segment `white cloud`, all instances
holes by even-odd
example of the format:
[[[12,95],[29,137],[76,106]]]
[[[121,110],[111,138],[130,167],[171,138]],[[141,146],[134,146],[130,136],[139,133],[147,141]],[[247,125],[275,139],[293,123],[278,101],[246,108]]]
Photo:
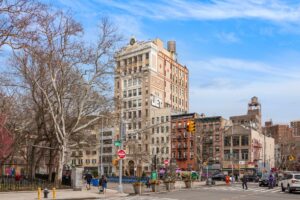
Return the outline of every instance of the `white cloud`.
[[[260,82],[249,84],[242,87],[237,85],[233,88],[200,88],[192,86],[190,89],[191,90],[190,99],[190,111],[193,112],[204,113],[209,116],[216,115],[220,115],[227,118],[234,115],[246,114],[248,102],[252,96],[258,96],[259,99],[262,105],[262,111],[263,119],[266,120],[272,118],[274,122],[286,123],[299,118],[300,108],[299,104],[300,100],[300,93],[295,91],[299,91],[300,80],[295,80],[293,81],[284,81],[268,83]]]
[[[238,18],[254,18],[280,22],[298,22],[300,18],[300,4],[288,4],[284,1],[274,0],[259,0],[261,1],[253,0],[221,0],[217,1],[215,0],[209,3],[198,1],[185,1],[179,0],[156,2],[156,3],[148,1],[119,1],[99,0],[97,1],[119,9],[124,10],[137,16],[141,16],[150,18],[165,19],[185,19],[208,20],[216,20]]]
[[[236,36],[236,34],[232,32],[228,33],[222,32],[218,32],[220,33],[216,34],[216,36],[221,42],[228,43],[237,43],[241,40]]]
[[[292,120],[299,118],[300,108],[299,104],[300,100],[300,94],[299,90],[300,82],[300,69],[285,62],[288,67],[284,67],[270,63],[266,63],[258,61],[227,58],[213,58],[189,63],[190,78],[193,83],[190,87],[190,112],[204,113],[209,116],[216,115],[220,115],[227,118],[231,116],[245,114],[247,110],[247,104],[252,96],[258,96],[261,101],[263,110],[263,119],[266,120],[272,118],[274,122],[280,122],[287,123]]]

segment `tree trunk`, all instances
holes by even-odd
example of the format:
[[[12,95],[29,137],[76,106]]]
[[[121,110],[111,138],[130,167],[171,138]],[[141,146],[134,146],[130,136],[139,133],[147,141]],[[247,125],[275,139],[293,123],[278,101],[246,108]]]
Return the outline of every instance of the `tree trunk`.
[[[59,155],[58,167],[56,176],[56,180],[55,182],[56,186],[57,186],[61,185],[62,181],[62,177],[63,167],[65,163],[64,164],[65,160],[65,156],[66,146],[64,145],[63,144],[60,150]]]

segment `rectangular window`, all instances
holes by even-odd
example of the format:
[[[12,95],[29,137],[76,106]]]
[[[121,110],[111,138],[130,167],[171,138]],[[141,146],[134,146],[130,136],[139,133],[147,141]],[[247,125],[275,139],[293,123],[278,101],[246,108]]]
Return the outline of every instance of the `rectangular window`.
[[[137,89],[133,89],[133,96],[137,96]]]
[[[132,90],[129,90],[128,93],[128,97],[131,97],[132,95]]]
[[[133,100],[133,105],[131,106],[136,107],[137,107],[137,100]]]
[[[126,100],[124,103],[123,101],[123,108],[126,109],[127,105],[127,104]]]
[[[248,149],[243,149],[241,150],[242,156],[242,160],[248,160]]]
[[[140,98],[138,101],[138,107],[141,107],[142,104],[142,100]]]
[[[132,102],[130,101],[128,101],[128,108],[131,108],[132,106]]]
[[[142,91],[141,88],[138,88],[138,95],[142,95]]]
[[[127,91],[125,91],[127,90],[123,91],[123,97],[126,98],[127,96]]]
[[[241,143],[243,143],[240,145],[244,146],[248,146],[249,144],[249,139],[248,138],[250,137],[246,136],[242,136],[242,137],[241,141],[242,139]]]
[[[139,110],[138,113],[138,117],[141,118],[141,114],[142,116],[141,111],[142,110]]]
[[[123,80],[123,85],[125,89],[127,86],[127,80]]]
[[[233,136],[233,146],[239,146],[240,144],[240,136]]]
[[[161,143],[164,143],[164,137],[161,137]]]
[[[156,123],[155,122],[155,118],[152,118],[152,124]]]
[[[132,79],[129,79],[128,82],[128,87],[132,86]]]
[[[233,159],[235,160],[239,160],[239,150],[235,149],[234,151],[233,149]]]
[[[164,116],[161,116],[161,123],[165,122],[164,121]]]
[[[225,136],[224,139],[224,146],[231,146],[231,137],[229,136]]]
[[[130,112],[128,112],[128,118],[131,119],[132,117],[132,113]]]
[[[228,161],[229,159],[230,161],[230,150],[224,150],[224,160]]]
[[[169,116],[166,116],[166,122],[170,121],[169,120]]]

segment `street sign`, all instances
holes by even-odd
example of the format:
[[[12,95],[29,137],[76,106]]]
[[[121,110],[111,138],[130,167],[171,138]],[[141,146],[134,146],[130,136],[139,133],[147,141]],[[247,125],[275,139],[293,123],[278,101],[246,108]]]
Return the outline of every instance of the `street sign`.
[[[118,147],[121,146],[121,141],[120,140],[116,140],[115,142],[114,140],[114,145]]]
[[[239,161],[239,165],[245,165],[245,161]]]
[[[169,163],[169,160],[165,160],[164,163],[166,165],[170,164]]]
[[[122,150],[118,150],[118,155],[120,159],[122,159],[126,157],[126,152],[125,151],[121,149]]]
[[[157,178],[157,172],[156,171],[152,171],[151,176],[151,180],[156,180]]]

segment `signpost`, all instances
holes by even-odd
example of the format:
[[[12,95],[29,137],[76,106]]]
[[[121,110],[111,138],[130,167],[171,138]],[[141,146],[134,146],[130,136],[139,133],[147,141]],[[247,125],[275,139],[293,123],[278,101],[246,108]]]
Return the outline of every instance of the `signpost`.
[[[166,166],[169,164],[169,160],[165,160],[164,163]]]
[[[120,149],[119,151],[118,149],[118,155],[120,159],[124,159],[126,156],[126,152],[124,150]]]
[[[115,142],[114,140],[114,144],[116,147],[120,147],[121,145],[121,141],[120,140],[116,140]]]

